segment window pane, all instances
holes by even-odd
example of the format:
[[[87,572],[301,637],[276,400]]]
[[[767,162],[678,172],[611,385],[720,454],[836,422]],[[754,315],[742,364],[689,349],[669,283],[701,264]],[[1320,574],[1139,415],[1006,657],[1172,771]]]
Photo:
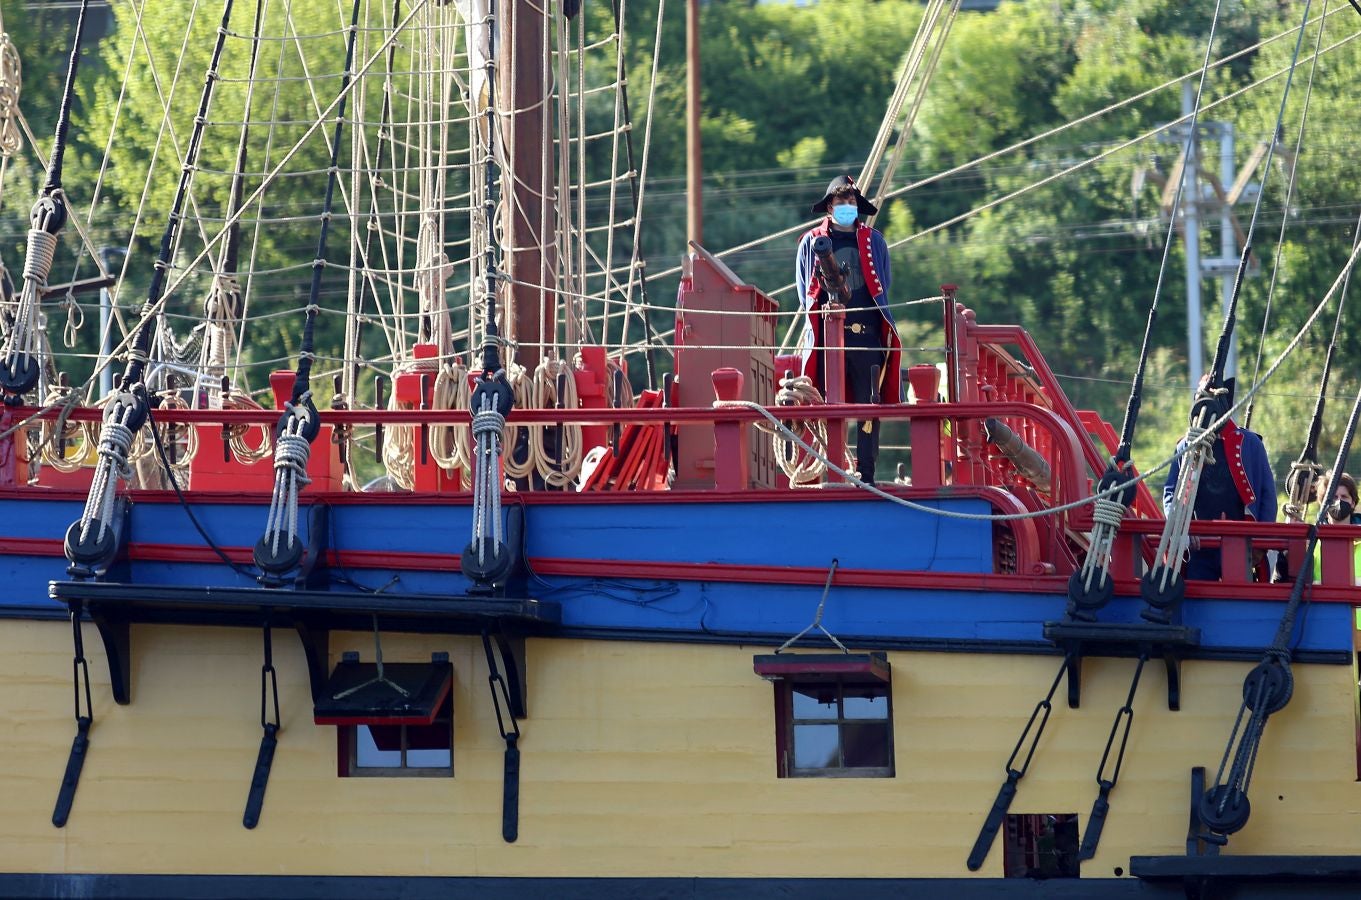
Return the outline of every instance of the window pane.
[[[837,719],[836,691],[838,686],[834,683],[804,683],[792,685],[793,715],[794,719]]]
[[[441,721],[437,720],[429,726],[406,726],[407,738],[407,746],[409,750],[448,750],[451,746],[452,731],[449,721]]]
[[[356,754],[356,767],[399,767],[401,763],[401,750],[379,750],[369,726],[355,726]]]
[[[838,726],[832,725],[794,725],[794,767],[802,769],[836,767],[838,763],[837,758]]]
[[[422,750],[412,749],[407,752],[407,768],[449,768],[451,764],[451,754],[449,749],[426,749]]]
[[[841,726],[845,768],[872,767],[887,768],[893,766],[889,740],[890,735],[888,723],[849,723]]]
[[[889,719],[889,707],[887,685],[862,685],[848,684],[844,690],[844,717],[850,719]]]

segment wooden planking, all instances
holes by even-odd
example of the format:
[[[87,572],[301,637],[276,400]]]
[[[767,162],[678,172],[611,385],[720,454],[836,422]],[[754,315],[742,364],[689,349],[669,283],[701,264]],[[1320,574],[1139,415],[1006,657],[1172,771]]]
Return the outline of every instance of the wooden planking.
[[[751,650],[739,647],[552,640],[529,641],[529,711],[524,727],[520,841],[510,846],[500,841],[502,750],[488,694],[486,664],[477,638],[385,634],[385,659],[401,662],[448,650],[454,663],[455,779],[337,779],[334,728],[313,725],[301,650],[287,631],[275,635],[284,725],[259,829],[247,832],[239,823],[258,744],[259,633],[244,629],[134,628],[133,705],[122,709],[110,701],[102,648],[92,628],[86,631],[97,713],[92,748],[68,828],[57,830],[48,821],[72,737],[69,629],[64,623],[7,621],[0,631],[0,871],[622,876],[957,877],[1002,777],[1006,757],[1058,667],[1057,658],[893,653],[896,779],[776,779],[772,687],[751,673]],[[1253,789],[1254,820],[1233,843],[1234,852],[1348,853],[1361,810],[1361,786],[1356,784],[1351,671],[1341,667],[1296,667],[1296,699],[1269,727]],[[1161,665],[1146,667],[1124,771],[1098,856],[1083,871],[1108,878],[1134,854],[1182,853],[1191,765],[1216,766],[1231,727],[1247,663],[1186,663],[1182,713],[1168,713]],[[1078,813],[1084,826],[1096,791],[1094,773],[1115,711],[1124,700],[1134,663],[1129,660],[1093,660],[1085,665],[1083,708],[1067,709],[1061,687],[1049,728],[1012,811]],[[351,648],[372,659],[371,633],[333,635],[334,655]],[[1000,843],[980,875],[1000,875]]]

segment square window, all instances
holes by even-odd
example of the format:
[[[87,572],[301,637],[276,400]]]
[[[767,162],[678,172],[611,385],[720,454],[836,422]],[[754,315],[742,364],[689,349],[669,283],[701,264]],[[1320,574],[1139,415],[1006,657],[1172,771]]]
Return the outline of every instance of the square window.
[[[1060,814],[1008,814],[1005,821],[1004,840],[1004,877],[1039,879],[1080,877],[1078,816],[1074,813]]]
[[[432,722],[427,725],[383,724],[338,725],[339,776],[344,777],[453,777],[452,740],[452,696],[446,696]]]
[[[779,777],[894,777],[894,763],[890,683],[879,680],[867,681],[852,677],[830,678],[810,678],[788,677],[775,682],[777,737],[777,764]]]

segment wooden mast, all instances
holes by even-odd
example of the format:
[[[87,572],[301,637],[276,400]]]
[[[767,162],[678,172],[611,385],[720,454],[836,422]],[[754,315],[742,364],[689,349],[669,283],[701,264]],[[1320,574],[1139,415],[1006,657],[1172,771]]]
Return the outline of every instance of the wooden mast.
[[[502,314],[502,327],[509,338],[521,344],[514,358],[532,373],[542,357],[542,345],[552,343],[556,318],[552,258],[545,236],[545,179],[541,162],[544,142],[552,138],[545,126],[543,72],[547,49],[544,7],[527,0],[503,0],[497,22],[497,92],[502,110],[500,114],[508,159],[502,173],[502,220],[506,241],[502,268],[513,282],[505,296],[509,309]],[[546,293],[538,285],[548,285]]]

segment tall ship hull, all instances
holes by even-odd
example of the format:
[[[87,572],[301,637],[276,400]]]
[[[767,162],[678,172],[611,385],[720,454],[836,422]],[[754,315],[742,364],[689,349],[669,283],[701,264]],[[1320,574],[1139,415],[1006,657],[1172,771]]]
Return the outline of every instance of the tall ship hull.
[[[167,149],[120,155],[114,114],[106,153],[124,165],[152,156],[126,256],[92,246],[86,221],[62,181],[86,8],[83,0],[53,145],[41,160],[22,281],[0,285],[0,897],[821,897],[862,890],[935,897],[1353,897],[1361,878],[1353,827],[1361,813],[1361,647],[1354,525],[1303,516],[1316,479],[1323,390],[1283,523],[1246,515],[1250,459],[1220,352],[1198,392],[1173,477],[1136,471],[1129,454],[1147,359],[1147,338],[1122,429],[1072,404],[1041,352],[1046,336],[980,320],[956,285],[910,303],[941,341],[902,366],[882,235],[863,222],[891,198],[899,151],[959,4],[930,3],[863,177],[839,176],[803,228],[814,282],[765,292],[693,239],[675,275],[675,305],[650,302],[641,228],[650,126],[630,118],[628,10],[523,2],[269,10],[184,24],[183,59],[197,28],[211,53],[193,96],[156,93]],[[55,351],[47,321],[59,299],[99,289],[106,320],[93,353]],[[131,95],[162,90],[142,8],[119,23],[147,47],[112,84]],[[1197,513],[1201,476],[1217,467],[1242,501],[1229,519]],[[153,193],[169,207],[158,251],[140,215]],[[53,263],[95,264],[96,275],[52,286]],[[1360,400],[1330,472],[1344,471]],[[1210,554],[1218,577],[1196,578],[1188,565]],[[138,311],[109,294],[146,290]],[[0,82],[15,71],[0,41]]]

